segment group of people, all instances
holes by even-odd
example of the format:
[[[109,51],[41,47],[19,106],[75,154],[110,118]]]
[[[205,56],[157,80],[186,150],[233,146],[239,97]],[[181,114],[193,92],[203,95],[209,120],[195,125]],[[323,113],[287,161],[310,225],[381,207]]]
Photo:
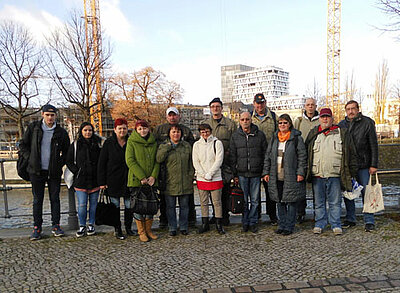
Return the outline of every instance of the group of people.
[[[256,233],[261,215],[261,181],[264,187],[266,198],[266,210],[272,224],[278,226],[275,232],[282,235],[292,235],[296,222],[304,221],[306,205],[306,189],[311,186],[315,202],[315,226],[312,233],[319,234],[329,225],[336,236],[342,234],[342,229],[356,225],[354,200],[344,199],[346,207],[346,217],[343,225],[340,218],[341,212],[342,191],[352,190],[352,177],[365,187],[370,175],[377,171],[378,161],[378,149],[374,121],[360,113],[358,102],[351,100],[345,105],[347,117],[336,126],[330,108],[322,108],[318,113],[315,99],[307,99],[303,115],[293,122],[288,113],[278,116],[267,107],[265,96],[261,93],[254,96],[254,113],[244,111],[240,114],[239,125],[222,114],[223,104],[218,97],[209,102],[211,117],[199,125],[200,138],[196,141],[190,129],[180,123],[180,113],[174,106],[166,110],[166,123],[158,126],[152,131],[147,121],[139,119],[129,137],[127,120],[120,118],[115,120],[113,135],[105,140],[95,134],[93,125],[85,121],[80,127],[77,138],[71,143],[67,133],[56,121],[57,109],[51,105],[45,105],[42,109],[42,120],[29,125],[20,144],[21,155],[28,159],[28,171],[32,185],[34,226],[30,240],[40,239],[42,230],[42,211],[45,183],[48,184],[51,205],[52,233],[56,236],[63,236],[64,232],[60,226],[60,203],[59,196],[62,168],[65,164],[74,175],[73,188],[77,196],[79,227],[76,237],[95,235],[95,216],[99,192],[106,192],[116,207],[120,209],[120,198],[124,199],[124,221],[126,236],[139,235],[139,239],[144,242],[159,238],[152,231],[153,215],[139,214],[132,212],[130,195],[148,189],[158,190],[160,199],[160,228],[168,227],[169,236],[186,235],[196,222],[193,182],[195,177],[199,193],[202,223],[197,233],[210,231],[210,224],[215,223],[218,234],[226,234],[223,226],[230,225],[228,200],[232,182],[243,190],[245,203],[242,215],[242,231]],[[364,214],[365,230],[372,231],[375,227],[373,214]],[[115,227],[115,236],[122,241],[125,237],[120,220]],[[212,217],[208,216],[210,199],[212,204]],[[176,200],[179,204],[179,220],[176,213]],[[137,227],[137,232],[132,227],[134,219]]]

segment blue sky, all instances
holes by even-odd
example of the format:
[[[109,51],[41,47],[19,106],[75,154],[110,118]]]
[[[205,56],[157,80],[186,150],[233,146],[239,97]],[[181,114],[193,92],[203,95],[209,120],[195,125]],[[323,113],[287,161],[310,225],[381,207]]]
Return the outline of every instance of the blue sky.
[[[220,66],[239,63],[257,67],[272,65],[281,67],[290,73],[290,94],[302,95],[311,87],[315,78],[323,94],[326,90],[326,31],[327,1],[323,0],[204,0],[200,1],[192,0],[100,0],[101,20],[102,25],[113,45],[113,68],[115,72],[131,72],[149,65],[164,72],[169,79],[177,81],[185,90],[184,101],[196,104],[204,104],[216,96],[220,96]],[[384,58],[388,61],[390,81],[394,83],[400,80],[400,43],[395,41],[392,35],[384,34],[373,27],[385,24],[388,19],[376,6],[376,0],[342,0],[341,65],[341,89],[347,76],[354,72],[356,87],[366,94],[372,93],[377,68]],[[26,23],[40,40],[43,33],[67,19],[69,10],[83,8],[83,0],[3,0],[0,4],[0,19],[13,19]]]

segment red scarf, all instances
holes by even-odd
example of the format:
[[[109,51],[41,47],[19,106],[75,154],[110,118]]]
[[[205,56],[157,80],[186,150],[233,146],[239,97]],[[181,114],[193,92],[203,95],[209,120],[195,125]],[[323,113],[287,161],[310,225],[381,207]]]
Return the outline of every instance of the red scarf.
[[[326,135],[328,135],[330,132],[331,131],[339,128],[340,127],[336,125],[332,125],[332,126],[323,130],[322,130],[321,126],[319,126],[318,131],[318,132],[322,132]]]

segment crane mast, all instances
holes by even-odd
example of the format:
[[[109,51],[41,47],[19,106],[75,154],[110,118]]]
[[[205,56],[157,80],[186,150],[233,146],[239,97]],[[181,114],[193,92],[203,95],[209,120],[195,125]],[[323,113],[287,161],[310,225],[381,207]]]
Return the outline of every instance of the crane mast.
[[[88,59],[87,65],[88,75],[89,100],[91,105],[90,112],[91,122],[100,135],[102,135],[102,117],[103,107],[102,84],[103,79],[102,76],[102,72],[100,63],[102,43],[100,21],[99,4],[98,0],[84,0],[84,13],[85,27],[86,47]],[[93,82],[95,86],[92,86]]]

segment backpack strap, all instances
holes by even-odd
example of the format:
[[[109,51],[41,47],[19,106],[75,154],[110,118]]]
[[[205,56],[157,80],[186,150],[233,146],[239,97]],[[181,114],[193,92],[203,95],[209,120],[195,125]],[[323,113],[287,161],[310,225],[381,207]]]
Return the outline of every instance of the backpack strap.
[[[276,117],[276,113],[270,110],[271,112],[272,117],[274,122],[275,132],[277,129],[277,124]]]

